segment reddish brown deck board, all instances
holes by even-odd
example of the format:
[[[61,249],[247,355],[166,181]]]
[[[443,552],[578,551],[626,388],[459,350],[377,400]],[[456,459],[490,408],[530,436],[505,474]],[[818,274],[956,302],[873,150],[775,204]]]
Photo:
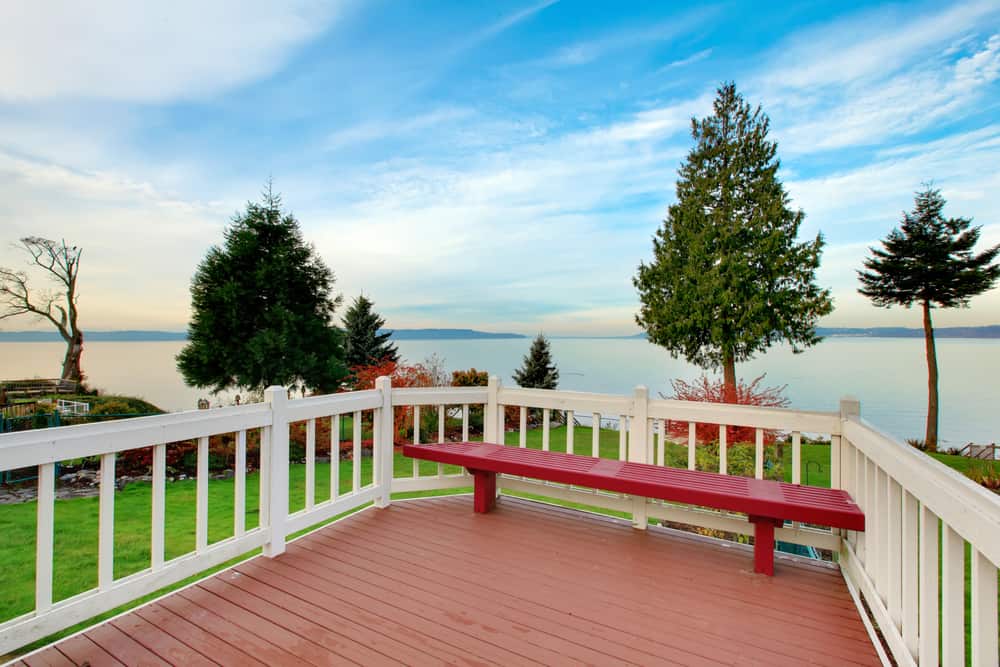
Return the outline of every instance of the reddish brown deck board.
[[[72,667],[76,664],[68,658],[55,647],[50,647],[45,650],[27,657],[22,661],[14,664],[20,667],[26,665],[29,667]]]
[[[774,578],[754,574],[748,549],[720,546],[658,528],[637,532],[625,522],[507,497],[492,514],[474,515],[470,496],[396,502],[387,510],[369,509],[289,544],[287,553],[275,559],[256,558],[24,659],[27,664],[195,664],[202,659],[222,664],[423,664],[778,665],[785,664],[878,665],[878,659],[839,572],[832,568],[778,559]]]

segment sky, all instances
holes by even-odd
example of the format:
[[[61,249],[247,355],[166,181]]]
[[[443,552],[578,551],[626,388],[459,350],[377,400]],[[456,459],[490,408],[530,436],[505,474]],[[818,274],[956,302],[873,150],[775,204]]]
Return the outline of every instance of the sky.
[[[510,2],[181,0],[154,5],[123,0],[13,0],[0,4],[0,265],[21,268],[26,257],[12,245],[23,235],[41,235],[84,247],[80,278],[81,324],[85,329],[185,329],[189,317],[191,276],[234,215],[258,196],[268,177],[337,278],[337,290],[349,300],[363,291],[394,328],[459,327],[556,335],[623,335],[637,332],[636,265],[651,259],[653,235],[673,200],[676,170],[691,147],[690,118],[709,114],[716,87],[728,80],[769,115],[782,164],[780,175],[796,207],[804,210],[803,241],[822,231],[827,243],[816,281],[832,290],[837,310],[820,323],[829,326],[921,326],[918,310],[876,308],[858,294],[856,272],[869,248],[897,224],[923,183],[933,182],[948,200],[946,215],[972,217],[982,228],[981,248],[1000,242],[1000,17],[997,2],[879,4],[847,2],[624,3],[520,0]],[[959,309],[936,312],[938,326],[1000,323],[1000,288]],[[6,330],[41,328],[43,324],[23,319],[2,322]]]

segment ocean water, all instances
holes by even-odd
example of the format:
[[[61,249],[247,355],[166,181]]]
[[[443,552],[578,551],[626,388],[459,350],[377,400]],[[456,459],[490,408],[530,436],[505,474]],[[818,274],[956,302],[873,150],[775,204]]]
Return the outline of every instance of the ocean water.
[[[922,339],[856,338],[834,337],[799,355],[782,346],[737,367],[737,374],[748,381],[766,372],[765,385],[787,385],[786,394],[795,408],[837,411],[841,396],[858,397],[863,415],[882,429],[901,438],[923,437],[926,406],[926,369]],[[947,446],[961,446],[968,442],[988,443],[1000,440],[1000,339],[945,339],[938,341],[940,380],[940,437]],[[669,394],[671,378],[690,380],[699,376],[701,371],[642,339],[601,339],[571,338],[552,340],[553,357],[560,371],[560,389],[628,395],[638,385],[645,385],[653,396]],[[169,411],[194,409],[199,398],[210,398],[213,404],[230,401],[230,396],[212,397],[207,392],[185,386],[175,367],[175,356],[185,343],[171,342],[94,342],[86,344],[82,365],[92,385],[110,392],[140,396]],[[474,367],[498,375],[506,385],[514,385],[511,376],[529,347],[530,339],[501,339],[493,340],[403,340],[397,344],[404,359],[415,363],[437,354],[449,370]],[[0,342],[0,378],[57,377],[63,352],[62,343],[20,343]]]

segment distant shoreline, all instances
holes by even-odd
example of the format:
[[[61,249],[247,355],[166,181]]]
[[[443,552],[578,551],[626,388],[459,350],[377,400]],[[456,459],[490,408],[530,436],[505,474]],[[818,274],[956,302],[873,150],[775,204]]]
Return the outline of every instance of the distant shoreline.
[[[517,333],[497,332],[487,332],[469,329],[396,329],[391,331],[393,340],[495,340],[528,339],[527,335]],[[84,332],[86,342],[145,342],[186,341],[186,332],[148,330],[124,330],[120,331],[102,331]],[[816,332],[822,337],[839,338],[923,338],[923,330],[918,328],[891,327],[849,328],[819,327]],[[935,337],[939,339],[1000,339],[1000,324],[974,327],[943,327],[935,329]],[[63,342],[56,331],[0,331],[0,342]],[[549,336],[553,339],[593,339],[616,340],[645,339],[646,333],[625,336]]]
[[[527,335],[511,333],[486,332],[468,329],[396,329],[391,331],[393,340],[476,340],[499,339],[526,339]],[[187,341],[186,332],[127,330],[121,331],[84,331],[84,342],[144,342]],[[56,331],[0,331],[0,342],[62,342],[62,339]]]

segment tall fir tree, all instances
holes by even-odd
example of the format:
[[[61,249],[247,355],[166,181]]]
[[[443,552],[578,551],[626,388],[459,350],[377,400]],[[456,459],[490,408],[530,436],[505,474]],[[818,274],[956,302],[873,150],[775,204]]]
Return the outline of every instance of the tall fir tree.
[[[397,347],[390,342],[391,332],[380,333],[386,322],[373,308],[374,303],[363,295],[359,295],[353,302],[346,312],[342,320],[345,334],[345,359],[348,367],[364,366],[387,361],[397,362],[399,358]]]
[[[789,198],[777,174],[780,166],[776,143],[768,140],[769,120],[760,107],[752,108],[737,91],[734,83],[719,87],[710,117],[692,120],[692,136],[696,142],[680,169],[676,185],[676,200],[653,239],[653,262],[640,264],[634,280],[642,304],[635,320],[646,331],[650,341],[703,368],[722,369],[727,400],[736,400],[736,366],[779,341],[787,341],[796,353],[818,342],[816,322],[833,309],[828,289],[820,289],[814,282],[823,244],[822,236],[799,244],[796,240],[805,213],[789,207]]]
[[[522,366],[513,373],[513,379],[521,387],[528,388],[557,389],[559,377],[559,371],[552,360],[550,344],[543,334],[539,333],[533,341],[528,353],[524,356]]]
[[[281,199],[268,185],[260,203],[248,202],[246,211],[236,216],[224,233],[224,243],[209,250],[191,282],[192,314],[188,329],[189,342],[177,357],[178,367],[187,384],[219,391],[232,387],[259,390],[271,385],[302,385],[318,391],[333,391],[345,375],[341,333],[331,322],[342,297],[333,294],[334,275],[309,243],[304,242],[297,220],[281,209]]]
[[[871,256],[864,260],[865,271],[857,271],[861,284],[860,293],[870,298],[875,305],[881,307],[920,305],[922,309],[926,359],[928,370],[928,401],[925,436],[926,447],[932,451],[937,451],[939,402],[938,389],[938,368],[931,310],[935,308],[967,307],[971,298],[992,288],[1000,277],[1000,265],[992,263],[1000,253],[1000,244],[975,255],[974,249],[979,240],[981,227],[972,227],[972,220],[964,218],[944,218],[943,211],[946,202],[939,190],[926,187],[915,196],[915,206],[913,212],[904,212],[901,227],[893,229],[882,242],[882,248],[870,248]]]

